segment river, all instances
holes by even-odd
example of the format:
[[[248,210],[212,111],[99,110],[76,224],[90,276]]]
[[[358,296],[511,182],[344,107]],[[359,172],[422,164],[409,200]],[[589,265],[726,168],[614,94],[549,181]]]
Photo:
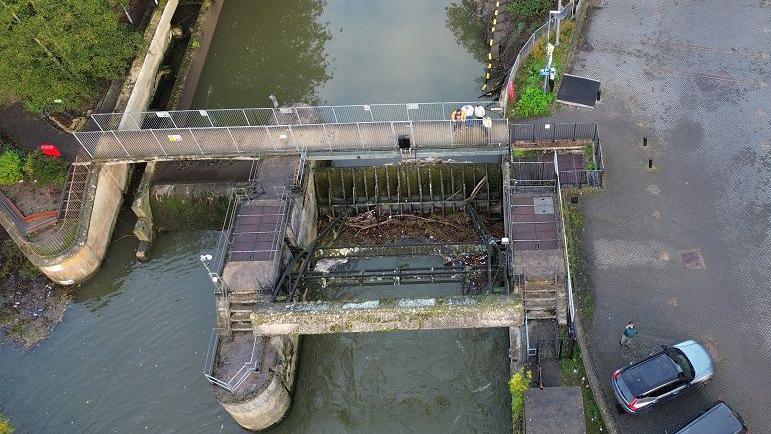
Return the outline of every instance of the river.
[[[135,239],[121,237],[129,232],[134,221],[123,215],[107,257],[97,276],[76,290],[77,298],[49,339],[28,352],[5,344],[0,350],[0,411],[9,417],[20,433],[91,433],[124,432],[236,433],[243,432],[215,400],[200,372],[215,316],[213,290],[199,261],[198,254],[212,251],[218,232],[209,231],[160,234],[153,246],[149,263],[134,262]],[[472,99],[478,95],[481,73],[480,42],[468,37],[475,32],[459,2],[399,0],[386,1],[228,0],[224,7],[195,99],[196,107],[227,107],[266,106],[268,94],[275,94],[282,103],[303,101],[335,104],[368,102],[445,101]],[[293,406],[284,421],[269,431],[277,433],[428,433],[511,432],[508,389],[508,334],[504,329],[310,336],[303,338]]]

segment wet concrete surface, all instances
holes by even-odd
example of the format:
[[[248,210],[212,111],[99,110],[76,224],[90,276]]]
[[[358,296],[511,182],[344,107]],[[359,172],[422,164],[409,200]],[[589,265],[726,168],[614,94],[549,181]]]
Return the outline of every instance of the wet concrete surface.
[[[771,380],[764,374],[771,362],[771,283],[767,277],[771,258],[769,186],[771,182],[771,90],[768,86],[771,39],[771,8],[762,1],[722,2],[684,2],[656,0],[633,4],[617,0],[604,0],[594,9],[572,73],[602,80],[602,100],[595,110],[564,108],[553,118],[558,121],[599,121],[607,166],[605,192],[582,199],[585,218],[584,244],[590,264],[595,307],[589,340],[607,400],[615,403],[608,380],[613,371],[658,349],[660,344],[672,344],[692,338],[704,343],[716,358],[716,376],[708,385],[639,416],[614,415],[622,433],[671,432],[720,398],[743,416],[752,432],[771,432],[771,414],[767,411]],[[619,348],[618,338],[628,320],[637,322],[640,332],[630,349]],[[641,146],[645,135],[649,145]],[[652,158],[654,169],[646,167]]]

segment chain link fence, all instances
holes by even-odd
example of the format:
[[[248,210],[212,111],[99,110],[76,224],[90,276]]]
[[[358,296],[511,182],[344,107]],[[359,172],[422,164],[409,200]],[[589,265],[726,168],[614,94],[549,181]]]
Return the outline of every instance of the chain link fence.
[[[268,154],[285,153],[352,151],[379,151],[398,150],[406,146],[412,150],[475,147],[492,147],[507,146],[509,139],[508,121],[504,119],[491,119],[491,127],[484,127],[481,119],[470,119],[465,122],[445,120],[366,122],[319,124],[310,124],[154,129],[78,132],[74,135],[90,158],[96,161],[138,161],[158,159],[245,157]]]
[[[19,235],[15,240],[17,244],[29,257],[44,260],[57,257],[76,245],[81,237],[87,233],[93,205],[93,196],[96,186],[95,181],[99,171],[97,167],[85,164],[72,165],[56,222],[52,227],[27,235],[22,227],[15,222],[14,213],[4,200],[0,200],[0,210],[13,227],[8,229]]]
[[[503,119],[504,112],[496,101],[467,101],[465,102],[448,102],[350,105],[334,106],[307,106],[264,108],[223,109],[111,113],[92,114],[91,117],[100,131],[128,130],[243,127],[281,125],[336,124],[349,124],[373,122],[397,122],[443,120],[448,120],[454,110],[467,105],[483,107],[487,115],[494,119]]]

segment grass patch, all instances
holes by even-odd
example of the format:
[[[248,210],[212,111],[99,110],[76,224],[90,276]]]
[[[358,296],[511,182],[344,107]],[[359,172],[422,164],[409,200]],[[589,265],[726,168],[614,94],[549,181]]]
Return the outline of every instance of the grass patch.
[[[514,148],[516,149],[512,149],[512,157],[520,158],[523,157],[534,157],[539,156],[542,152],[542,151],[527,149],[518,149]]]
[[[601,411],[595,399],[586,374],[586,371],[579,347],[575,345],[572,358],[560,360],[561,372],[561,380],[563,386],[577,386],[581,388],[584,406],[585,421],[587,433],[594,433],[607,432],[607,429],[602,418]]]
[[[565,224],[565,230],[568,246],[568,256],[571,272],[572,282],[574,290],[574,298],[578,311],[587,321],[590,325],[594,312],[594,302],[589,289],[589,280],[588,267],[585,259],[582,236],[584,221],[584,217],[578,205],[570,203],[568,197],[575,195],[568,192],[563,196],[563,217]]]
[[[546,67],[546,49],[547,41],[545,36],[537,41],[522,66],[517,72],[514,82],[514,87],[518,93],[515,100],[511,102],[507,112],[518,118],[526,117],[545,116],[551,114],[556,93],[552,92],[544,94],[542,89],[544,80],[539,71]],[[574,21],[562,21],[560,35],[561,44],[554,49],[552,66],[556,69],[555,82],[555,92],[558,88],[571,49],[570,39],[573,35]],[[551,42],[556,41],[556,32],[552,32]],[[539,91],[541,96],[537,100],[535,91]],[[547,103],[543,109],[543,102]]]
[[[593,141],[585,147],[584,152],[587,161],[585,165],[585,170],[596,170],[597,166],[596,162],[594,158],[594,154],[595,146]]]
[[[512,408],[513,430],[515,434],[522,433],[524,410],[524,393],[529,388],[532,381],[532,372],[526,368],[524,368],[513,375],[509,382],[509,388],[512,398]]]

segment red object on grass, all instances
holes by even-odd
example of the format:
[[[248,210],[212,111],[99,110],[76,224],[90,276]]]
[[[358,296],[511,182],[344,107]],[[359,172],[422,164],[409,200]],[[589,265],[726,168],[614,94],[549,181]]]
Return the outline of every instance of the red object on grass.
[[[515,99],[515,90],[513,80],[510,80],[508,84],[507,90],[508,94],[508,101],[514,101]]]
[[[62,155],[59,149],[54,145],[50,143],[45,143],[40,146],[40,148],[43,154],[47,156],[56,158],[60,158]]]

